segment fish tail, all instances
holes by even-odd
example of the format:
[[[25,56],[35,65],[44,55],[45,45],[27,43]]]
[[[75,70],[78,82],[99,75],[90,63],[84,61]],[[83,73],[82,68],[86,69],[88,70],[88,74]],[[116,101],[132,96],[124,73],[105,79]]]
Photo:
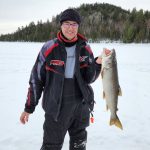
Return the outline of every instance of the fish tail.
[[[110,125],[114,125],[122,130],[123,130],[123,127],[121,122],[118,117],[114,119],[110,119]]]

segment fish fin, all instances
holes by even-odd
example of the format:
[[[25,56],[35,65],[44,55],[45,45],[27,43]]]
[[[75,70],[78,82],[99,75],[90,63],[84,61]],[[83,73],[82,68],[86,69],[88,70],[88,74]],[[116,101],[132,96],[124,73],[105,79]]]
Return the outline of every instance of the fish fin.
[[[123,130],[123,126],[122,126],[121,122],[118,117],[114,119],[111,119],[110,121],[110,125],[114,125],[122,130]]]
[[[103,99],[107,98],[105,96],[105,92],[103,90]]]
[[[102,68],[101,74],[102,80],[103,78],[103,70]]]
[[[118,96],[122,96],[122,91],[120,87],[119,86],[118,92]]]

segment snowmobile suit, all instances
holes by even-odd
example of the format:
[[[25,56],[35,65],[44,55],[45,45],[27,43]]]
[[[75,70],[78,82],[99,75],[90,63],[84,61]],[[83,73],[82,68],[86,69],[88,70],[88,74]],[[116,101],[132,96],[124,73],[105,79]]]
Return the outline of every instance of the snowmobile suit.
[[[59,37],[56,39],[48,41],[43,47],[40,52],[38,56],[35,64],[32,70],[29,83],[30,83],[27,99],[25,106],[25,111],[31,113],[34,111],[36,105],[37,105],[43,91],[43,100],[42,105],[45,112],[45,121],[43,127],[44,131],[43,142],[41,150],[61,150],[66,132],[68,131],[70,137],[70,141],[69,150],[86,150],[86,146],[87,136],[86,127],[89,126],[89,121],[90,113],[93,109],[94,105],[94,94],[92,89],[89,84],[95,81],[98,76],[100,72],[101,66],[95,63],[92,51],[82,36],[78,34],[78,40],[76,43],[75,47],[67,48],[63,42]],[[72,57],[71,60],[67,58]],[[73,56],[67,56],[71,54]]]

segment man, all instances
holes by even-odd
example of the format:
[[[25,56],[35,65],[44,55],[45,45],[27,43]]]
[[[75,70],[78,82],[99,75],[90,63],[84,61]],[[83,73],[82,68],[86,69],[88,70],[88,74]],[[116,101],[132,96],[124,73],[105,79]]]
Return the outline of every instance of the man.
[[[96,80],[100,73],[101,67],[101,59],[102,58],[98,57],[94,59],[93,54],[86,40],[83,36],[78,33],[78,29],[81,22],[81,18],[79,14],[75,10],[71,9],[67,9],[61,14],[60,19],[61,30],[58,34],[56,38],[45,43],[38,55],[37,59],[31,73],[29,84],[30,84],[24,111],[21,115],[20,119],[23,124],[27,122],[30,114],[34,112],[35,106],[37,105],[43,91],[42,106],[45,112],[45,120],[43,128],[44,129],[43,144],[40,150],[61,150],[66,132],[68,131],[70,138],[70,150],[86,150],[87,134],[86,127],[89,126],[89,118],[94,106],[94,96],[93,91],[90,85],[92,83]]]

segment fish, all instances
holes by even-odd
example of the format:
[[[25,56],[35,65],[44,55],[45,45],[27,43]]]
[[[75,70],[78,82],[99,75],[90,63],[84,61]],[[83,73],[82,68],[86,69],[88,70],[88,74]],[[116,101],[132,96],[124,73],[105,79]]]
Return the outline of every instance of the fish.
[[[117,108],[118,102],[118,96],[122,96],[122,92],[119,84],[118,71],[117,64],[116,53],[115,49],[110,50],[110,53],[108,54],[107,55],[104,47],[101,57],[102,59],[102,65],[101,74],[103,89],[103,99],[107,100],[106,101],[106,108],[110,110],[110,125],[114,125],[119,128],[123,130],[123,128],[122,124],[117,115],[118,107]]]

